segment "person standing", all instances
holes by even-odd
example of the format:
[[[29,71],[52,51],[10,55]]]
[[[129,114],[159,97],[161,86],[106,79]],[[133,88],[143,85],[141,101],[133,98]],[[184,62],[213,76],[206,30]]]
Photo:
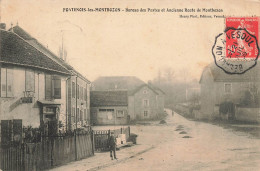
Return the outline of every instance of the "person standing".
[[[116,159],[117,159],[116,154],[116,143],[114,135],[114,132],[110,132],[110,137],[109,135],[108,143],[110,154],[111,160]]]

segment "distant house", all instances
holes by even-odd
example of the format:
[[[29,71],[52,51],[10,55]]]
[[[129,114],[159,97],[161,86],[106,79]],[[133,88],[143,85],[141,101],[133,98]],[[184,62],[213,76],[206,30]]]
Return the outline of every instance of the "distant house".
[[[39,127],[46,132],[50,132],[50,127],[52,132],[58,131],[58,128],[66,125],[66,99],[67,95],[66,90],[66,80],[70,77],[71,72],[63,66],[53,60],[33,46],[11,30],[10,32],[3,29],[0,29],[0,72],[1,77],[0,90],[0,116],[1,120],[22,119],[23,125],[26,126],[31,126],[35,128]]]
[[[128,96],[127,91],[123,91],[117,90],[119,91],[91,91],[90,99],[91,105],[92,123],[95,125],[118,125],[127,124],[129,119],[128,112]]]
[[[160,113],[161,115],[164,111],[164,92],[157,88],[151,87],[151,86],[147,84],[143,84],[132,91],[129,91],[129,103],[128,107],[129,113],[131,120],[138,120],[157,119]]]
[[[164,112],[164,92],[158,88],[152,86],[145,83],[139,79],[135,77],[122,76],[114,77],[100,77],[95,81],[93,82],[94,92],[95,93],[99,91],[112,93],[111,92],[123,91],[127,93],[127,114],[129,119],[126,121],[133,120],[146,120],[159,118],[157,117]],[[96,114],[91,112],[91,116],[94,118]],[[100,98],[106,98],[104,96]],[[91,104],[95,102],[92,101]],[[91,107],[92,109],[92,104]]]
[[[259,107],[259,99],[260,77],[259,73],[260,71],[260,66],[258,65],[243,74],[228,74],[214,64],[211,64],[204,68],[200,80],[200,89],[201,93],[200,98],[201,103],[200,116],[197,117],[202,118],[208,119],[218,117],[219,113],[219,107],[222,103],[229,102],[233,104],[237,107],[234,114],[238,117],[240,117],[240,107]],[[258,115],[258,112],[255,113]]]
[[[70,65],[61,57],[59,57],[52,52],[33,37],[23,29],[19,26],[17,25],[10,29],[10,30],[18,35],[27,42],[34,47],[39,51],[43,53],[51,59],[53,60],[64,67],[69,71],[70,71],[70,75],[66,82],[67,94],[67,100],[66,104],[67,110],[66,124],[68,130],[74,130],[75,128],[79,128],[82,126],[91,124],[90,123],[90,88],[91,82],[81,74],[77,71]]]

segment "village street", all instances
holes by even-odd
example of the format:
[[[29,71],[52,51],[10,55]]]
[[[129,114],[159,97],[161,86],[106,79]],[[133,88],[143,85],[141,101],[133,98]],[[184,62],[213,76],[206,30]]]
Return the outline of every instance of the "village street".
[[[238,132],[230,128],[225,128],[207,123],[187,120],[187,119],[175,113],[175,114],[172,118],[171,113],[166,120],[167,124],[160,124],[157,122],[146,124],[131,126],[131,132],[138,134],[137,143],[138,145],[131,147],[122,149],[117,152],[119,158],[118,161],[111,161],[109,158],[109,153],[96,153],[94,157],[75,162],[53,169],[54,170],[108,170],[148,170],[146,171],[155,170],[260,170],[260,139],[253,136],[245,132]]]

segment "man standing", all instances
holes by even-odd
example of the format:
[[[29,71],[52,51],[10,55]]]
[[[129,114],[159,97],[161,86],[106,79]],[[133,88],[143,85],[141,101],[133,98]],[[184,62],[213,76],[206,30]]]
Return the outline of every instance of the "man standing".
[[[114,132],[110,132],[110,135],[108,141],[108,145],[109,147],[111,160],[113,160],[113,155],[114,157],[114,159],[118,159],[116,157],[116,144],[114,134]],[[113,151],[113,154],[112,153]]]

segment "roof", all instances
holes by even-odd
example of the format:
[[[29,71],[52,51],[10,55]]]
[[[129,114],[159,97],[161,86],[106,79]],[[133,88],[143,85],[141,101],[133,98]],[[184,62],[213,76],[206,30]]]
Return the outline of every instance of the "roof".
[[[45,70],[52,71],[64,74],[69,75],[71,74],[67,69],[53,60],[51,59],[43,53],[38,50],[23,39],[23,38],[12,32],[3,30],[0,30],[0,39],[1,57],[0,62],[3,63],[22,66],[36,68]]]
[[[13,32],[14,32],[20,36],[24,39],[30,44],[49,57],[53,59],[62,65],[68,70],[72,72],[72,74],[74,74],[76,75],[87,82],[90,83],[90,81],[85,77],[77,71],[70,65],[62,59],[60,58],[56,55],[49,49],[44,46],[38,41],[23,29],[19,26],[18,25],[14,27],[13,28]],[[11,30],[10,28],[9,30]]]
[[[9,29],[9,31],[13,31],[14,32],[24,39],[27,40],[32,40],[36,38],[34,38],[28,33],[20,27],[18,25],[14,27]]]
[[[101,90],[99,91],[110,90],[125,90],[130,91],[135,89],[144,84],[145,84],[145,82],[141,80],[136,77],[132,76],[102,76],[104,77],[100,77],[93,82],[95,90]]]
[[[205,67],[201,75],[200,82],[201,83],[204,78],[202,77],[206,77],[209,75],[212,77],[215,82],[239,82],[256,81],[260,81],[260,77],[259,73],[260,71],[260,67],[258,63],[255,67],[242,74],[229,74],[225,73],[222,69],[215,65],[215,63],[212,63]]]
[[[90,106],[93,107],[110,106],[128,106],[128,96],[127,91],[91,91],[90,94]]]
[[[158,95],[159,94],[154,88],[147,84],[144,84],[138,87],[134,90],[128,92],[129,95],[133,95],[143,88],[143,87],[147,87],[151,90],[156,94]]]
[[[160,92],[163,94],[165,94],[165,92],[159,88],[155,86],[150,84],[151,85],[148,84],[150,87],[154,89],[157,93]]]

